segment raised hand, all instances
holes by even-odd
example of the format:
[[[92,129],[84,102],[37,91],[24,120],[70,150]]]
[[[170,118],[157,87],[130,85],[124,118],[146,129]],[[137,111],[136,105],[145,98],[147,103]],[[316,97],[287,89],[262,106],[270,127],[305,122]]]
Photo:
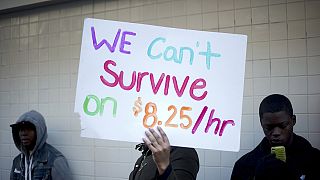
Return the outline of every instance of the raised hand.
[[[156,164],[159,174],[160,175],[162,175],[170,163],[170,145],[169,140],[167,136],[161,127],[157,126],[159,133],[160,131],[160,135],[153,129],[148,129],[150,130],[145,132],[147,138],[143,138],[144,143],[145,143],[152,152],[153,159]]]

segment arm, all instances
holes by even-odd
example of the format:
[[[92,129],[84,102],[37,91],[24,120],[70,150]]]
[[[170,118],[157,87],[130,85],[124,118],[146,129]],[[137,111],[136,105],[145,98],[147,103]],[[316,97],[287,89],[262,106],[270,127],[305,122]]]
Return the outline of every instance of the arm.
[[[21,174],[22,173],[20,167],[17,167],[18,164],[20,164],[21,158],[20,154],[19,156],[15,157],[13,161],[12,166],[10,173],[10,180],[20,179],[19,178],[19,176],[22,177]],[[24,167],[24,164],[23,165]]]
[[[320,151],[318,149],[314,148],[313,147],[310,153],[309,151],[309,156],[308,167],[306,175],[306,180],[319,179],[320,179],[319,169],[317,165],[316,164],[320,162]]]
[[[15,170],[14,164],[14,160],[12,166],[10,173],[10,180],[14,180],[15,179],[14,176],[14,168]]]
[[[243,156],[238,160],[237,160],[233,168],[231,176],[231,180],[243,180],[254,179],[254,175],[256,164],[255,162],[256,158],[252,159],[249,156],[248,158],[248,154]]]
[[[199,162],[197,154],[194,149],[186,148],[175,148],[170,152],[171,147],[168,139],[161,127],[157,127],[161,135],[159,135],[152,129],[146,132],[147,140],[145,137],[143,140],[148,147],[152,152],[152,155],[158,171],[157,175],[157,179],[161,180],[164,179],[177,180],[181,179],[186,180],[195,180],[199,169]]]
[[[231,176],[231,180],[237,180],[241,179],[241,172],[243,172],[243,170],[241,170],[241,166],[242,167],[240,164],[239,159],[235,164],[233,168]]]
[[[51,175],[53,180],[72,180],[71,172],[68,165],[67,161],[64,156],[60,156],[56,158],[53,164],[52,171],[51,170]]]
[[[171,180],[195,180],[197,176],[197,174],[199,170],[199,161],[197,153],[193,148],[176,147],[172,147],[174,148],[171,153],[170,164],[168,168],[169,171],[171,167],[171,169],[170,173],[168,173],[167,177],[164,177],[160,176],[159,179],[161,180],[161,178]]]

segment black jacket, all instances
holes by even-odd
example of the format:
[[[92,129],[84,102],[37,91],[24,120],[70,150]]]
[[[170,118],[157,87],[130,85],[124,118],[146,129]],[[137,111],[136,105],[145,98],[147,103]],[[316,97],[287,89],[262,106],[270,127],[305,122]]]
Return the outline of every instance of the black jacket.
[[[130,173],[129,180],[196,180],[196,177],[199,170],[199,161],[197,153],[194,148],[175,147],[171,147],[170,160],[170,164],[163,175],[159,176],[156,165],[154,161],[152,156],[151,151],[146,148],[143,150],[142,155],[136,162],[133,171]]]
[[[305,180],[315,179],[320,180],[320,173],[317,167],[320,161],[320,151],[317,149],[312,147],[310,143],[304,138],[294,134],[293,143],[288,147],[286,147],[286,164],[279,160],[275,160],[281,162],[276,165],[270,166],[268,168],[263,166],[263,163],[266,157],[270,157],[271,150],[271,146],[265,137],[261,142],[255,149],[241,157],[235,164],[233,170],[231,177],[232,180],[240,180],[263,179],[278,179],[282,178],[289,179],[299,179],[304,176]],[[262,178],[257,178],[258,176],[262,176]]]

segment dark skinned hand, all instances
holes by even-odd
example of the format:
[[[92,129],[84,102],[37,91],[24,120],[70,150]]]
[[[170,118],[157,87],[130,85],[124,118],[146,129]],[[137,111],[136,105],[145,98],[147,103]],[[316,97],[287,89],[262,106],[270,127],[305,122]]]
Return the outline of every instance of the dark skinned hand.
[[[160,133],[160,135],[153,129],[148,129],[150,130],[145,132],[147,138],[143,138],[144,143],[145,143],[152,152],[153,159],[157,167],[160,176],[161,175],[163,174],[170,163],[170,149],[171,149],[168,137],[167,136],[161,127],[158,126],[157,128]]]

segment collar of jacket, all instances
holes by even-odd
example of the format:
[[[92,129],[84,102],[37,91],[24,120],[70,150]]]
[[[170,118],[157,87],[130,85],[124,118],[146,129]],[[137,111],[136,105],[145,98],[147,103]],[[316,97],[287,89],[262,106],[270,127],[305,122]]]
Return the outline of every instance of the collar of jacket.
[[[294,133],[293,134],[293,141],[291,145],[287,147],[285,147],[286,149],[286,153],[290,154],[296,152],[303,152],[307,149],[311,148],[311,144],[306,140],[302,137],[299,136]],[[271,146],[268,141],[266,137],[264,137],[259,146],[260,146],[260,149],[263,153],[268,154],[271,152]]]
[[[40,149],[36,152],[35,153],[33,158],[34,160],[33,164],[32,169],[35,167],[39,166],[43,166],[47,164],[48,162],[48,152],[45,147],[46,147],[44,144],[43,148]]]

